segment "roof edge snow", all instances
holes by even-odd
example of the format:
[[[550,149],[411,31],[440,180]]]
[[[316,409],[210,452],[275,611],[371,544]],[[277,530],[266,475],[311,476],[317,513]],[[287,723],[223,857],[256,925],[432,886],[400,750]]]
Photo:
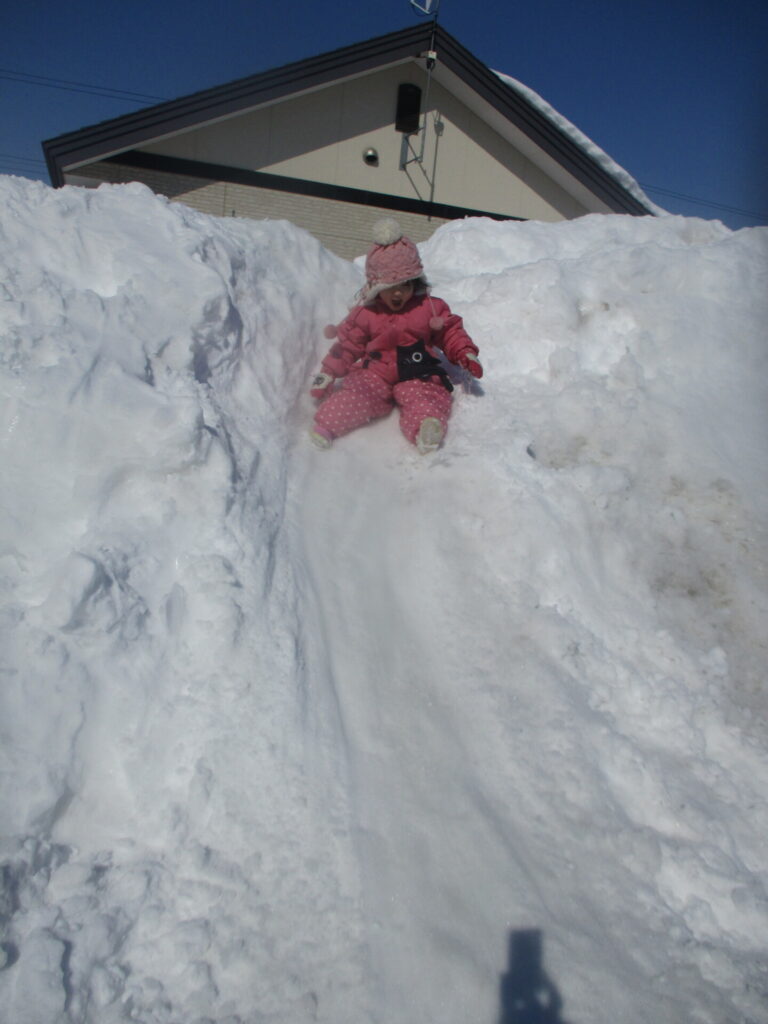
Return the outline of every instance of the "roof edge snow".
[[[587,153],[610,175],[651,212],[660,214],[666,212],[650,199],[632,175],[592,140],[534,90],[518,80],[500,71],[493,71],[500,79],[526,99],[565,134],[569,136],[579,147]]]

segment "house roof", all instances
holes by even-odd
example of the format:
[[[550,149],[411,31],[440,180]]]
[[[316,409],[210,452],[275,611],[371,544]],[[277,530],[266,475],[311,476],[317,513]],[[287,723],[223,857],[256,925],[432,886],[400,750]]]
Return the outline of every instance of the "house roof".
[[[422,56],[432,49],[437,52],[435,76],[502,134],[555,176],[564,174],[615,212],[645,215],[653,211],[599,160],[536,104],[484,65],[444,29],[427,21],[408,28],[137,111],[44,141],[43,148],[53,186],[63,185],[65,171],[129,150],[171,134],[222,119],[293,96]]]

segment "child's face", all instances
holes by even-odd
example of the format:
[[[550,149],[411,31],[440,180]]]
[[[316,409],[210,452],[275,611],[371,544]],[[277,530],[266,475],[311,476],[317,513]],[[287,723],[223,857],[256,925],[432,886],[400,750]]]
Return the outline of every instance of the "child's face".
[[[414,284],[412,280],[407,282],[389,287],[383,290],[379,293],[379,297],[386,307],[395,312],[400,310],[409,300],[413,296],[414,290]]]

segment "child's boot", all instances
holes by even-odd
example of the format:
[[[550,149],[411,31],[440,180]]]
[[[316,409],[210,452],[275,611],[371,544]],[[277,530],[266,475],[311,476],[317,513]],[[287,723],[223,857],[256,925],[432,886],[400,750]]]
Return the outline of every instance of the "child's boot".
[[[319,449],[326,450],[332,446],[333,437],[321,427],[315,426],[309,432],[310,441]]]
[[[416,439],[416,445],[419,453],[423,455],[436,450],[440,445],[444,436],[444,429],[440,421],[434,417],[428,417],[421,422]]]

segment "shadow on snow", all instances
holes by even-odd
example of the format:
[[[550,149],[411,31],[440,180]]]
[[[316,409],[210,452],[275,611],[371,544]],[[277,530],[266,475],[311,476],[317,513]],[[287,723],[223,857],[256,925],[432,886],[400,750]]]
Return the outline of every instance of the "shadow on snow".
[[[542,959],[542,932],[538,929],[518,929],[510,932],[508,966],[500,981],[500,997],[501,1009],[497,1024],[569,1024],[561,1015],[563,1002],[558,990],[544,970]]]

